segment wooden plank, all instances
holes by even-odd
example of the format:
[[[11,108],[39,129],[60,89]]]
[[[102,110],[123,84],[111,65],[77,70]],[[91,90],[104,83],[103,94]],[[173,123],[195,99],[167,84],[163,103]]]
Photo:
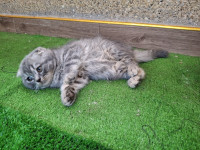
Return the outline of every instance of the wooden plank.
[[[15,25],[13,21],[13,18],[1,17],[0,18],[0,31],[9,32],[16,32],[15,29]]]
[[[33,34],[37,34],[41,35],[41,31],[43,27],[41,25],[37,24],[33,24],[21,22],[21,21],[15,18],[14,19],[16,30],[17,33],[22,33]]]
[[[160,28],[142,27],[123,25],[103,24],[82,22],[68,21],[54,20],[36,19],[18,18],[0,17],[0,31],[13,32],[20,33],[37,34],[49,36],[71,38],[77,38],[94,37],[100,35],[109,39],[125,43],[137,48],[150,49],[164,49],[170,52],[184,54],[194,56],[200,56],[200,32],[198,31],[167,29]]]
[[[19,18],[14,18],[15,26],[16,24],[16,29],[17,33],[39,34],[41,35],[52,36],[60,37],[73,38],[93,37],[98,36],[99,32],[99,25],[97,24],[92,23],[76,22],[61,21],[51,20],[30,19]]]
[[[56,21],[52,20],[50,22],[50,26],[48,26],[51,31],[51,29],[56,30],[56,31],[58,35],[61,35],[61,37],[79,38],[90,37],[94,37],[99,35],[99,25],[94,23],[77,22],[60,21]]]
[[[169,51],[170,52],[183,54],[195,56],[200,56],[200,32],[196,31],[179,30],[169,29],[153,28],[147,27],[125,26],[118,25],[114,25],[100,24],[99,27],[100,27],[99,31],[101,36],[106,37],[109,39],[114,40],[121,42],[123,42],[138,48],[149,49],[164,49]]]

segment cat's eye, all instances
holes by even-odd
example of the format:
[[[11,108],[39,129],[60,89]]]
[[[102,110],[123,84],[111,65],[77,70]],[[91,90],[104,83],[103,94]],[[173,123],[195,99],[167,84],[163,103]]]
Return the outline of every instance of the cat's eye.
[[[32,82],[34,78],[32,76],[28,76],[30,77],[27,77],[27,81],[31,82],[31,80]]]
[[[37,72],[42,72],[42,67],[40,66],[36,68]]]

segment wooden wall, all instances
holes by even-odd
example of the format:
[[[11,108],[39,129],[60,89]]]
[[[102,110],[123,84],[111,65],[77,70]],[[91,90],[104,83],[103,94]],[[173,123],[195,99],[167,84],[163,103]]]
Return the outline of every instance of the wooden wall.
[[[77,22],[71,21],[64,21],[52,20],[38,19],[16,18],[4,17],[0,17],[0,31],[20,33],[35,34],[50,36],[58,37],[71,38],[80,38],[89,37],[102,36],[112,40],[123,42],[131,45],[134,47],[146,49],[164,49],[170,51],[168,52],[184,54],[194,56],[200,56],[200,31],[178,30],[174,29],[170,29],[147,27],[142,27],[123,25],[106,24],[98,23]]]

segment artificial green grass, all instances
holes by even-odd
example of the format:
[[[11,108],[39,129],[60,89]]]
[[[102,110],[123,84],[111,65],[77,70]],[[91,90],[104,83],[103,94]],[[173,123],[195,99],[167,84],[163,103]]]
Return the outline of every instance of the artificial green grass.
[[[60,131],[48,126],[40,121],[34,121],[36,120],[26,116],[25,116],[19,112],[14,111],[8,108],[4,108],[0,105],[0,124],[1,122],[0,131],[0,138],[1,144],[2,144],[0,148],[8,150],[13,149],[68,149],[75,150],[80,149],[80,150],[84,149],[88,149],[92,150],[97,149],[106,149],[106,148],[92,141],[72,135]]]
[[[170,54],[169,58],[165,59],[159,59],[140,65],[147,73],[146,77],[136,89],[129,88],[125,80],[111,81],[93,81],[78,94],[78,98],[75,104],[68,108],[64,107],[61,103],[59,89],[45,89],[37,92],[32,90],[26,89],[22,84],[20,79],[15,77],[19,64],[23,57],[35,48],[39,46],[48,47],[56,47],[67,42],[69,39],[46,37],[45,36],[18,34],[0,32],[0,100],[1,118],[0,137],[0,148],[7,147],[21,148],[19,143],[28,143],[29,139],[28,136],[38,134],[29,138],[33,141],[37,141],[37,146],[49,148],[43,143],[50,143],[50,148],[58,146],[61,140],[63,135],[65,135],[64,142],[60,146],[66,149],[70,149],[66,143],[70,141],[69,145],[73,145],[81,149],[87,149],[88,145],[94,145],[93,149],[99,148],[100,149],[108,148],[115,149],[199,149],[200,145],[199,141],[200,137],[200,58],[175,54]],[[31,121],[25,121],[20,118],[30,118]],[[30,141],[29,146],[36,145]],[[72,141],[67,139],[73,136]],[[38,138],[44,139],[42,142]],[[76,143],[76,138],[79,144]],[[6,125],[7,121],[9,125]]]

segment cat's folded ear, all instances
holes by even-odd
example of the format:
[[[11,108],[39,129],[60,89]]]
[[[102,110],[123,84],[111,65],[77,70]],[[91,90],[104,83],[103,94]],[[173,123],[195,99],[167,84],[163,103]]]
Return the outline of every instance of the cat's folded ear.
[[[43,55],[41,54],[44,53],[46,50],[47,49],[42,47],[38,47],[33,51],[35,52],[39,55]]]
[[[42,47],[38,47],[35,49],[24,58],[20,64],[19,68],[17,72],[17,77],[21,77],[23,74],[23,73],[22,69],[23,71],[22,67],[23,69],[22,64],[23,64],[27,62],[28,59],[28,61],[32,59],[29,57],[34,56],[32,55],[37,56],[38,55],[43,56],[42,55],[46,50],[47,52],[47,49]],[[33,55],[36,54],[37,54],[37,55]]]

